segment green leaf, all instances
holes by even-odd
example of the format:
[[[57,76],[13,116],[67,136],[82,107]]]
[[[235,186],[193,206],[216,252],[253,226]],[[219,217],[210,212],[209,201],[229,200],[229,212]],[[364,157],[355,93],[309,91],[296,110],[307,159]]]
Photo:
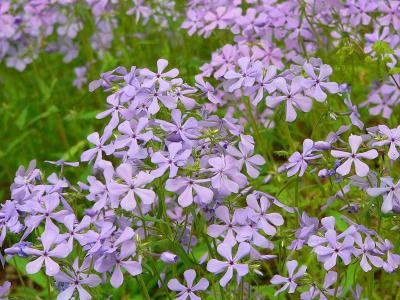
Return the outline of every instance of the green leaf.
[[[394,50],[390,47],[389,43],[386,42],[381,40],[378,40],[373,44],[372,48],[376,53],[377,55],[394,54]]]
[[[27,125],[28,127],[40,120],[46,118],[54,113],[60,112],[59,111],[59,110],[56,106],[52,105],[53,106],[50,106],[48,110],[40,114],[28,122]]]
[[[27,274],[26,271],[26,264],[27,264],[26,260],[20,257],[16,256],[15,256],[8,262],[16,268],[19,273],[24,274],[24,277],[27,277],[37,284],[43,288],[47,287],[47,279],[43,272],[39,272],[35,274]]]
[[[389,74],[393,75],[396,74],[400,74],[400,67],[395,67],[389,70]]]

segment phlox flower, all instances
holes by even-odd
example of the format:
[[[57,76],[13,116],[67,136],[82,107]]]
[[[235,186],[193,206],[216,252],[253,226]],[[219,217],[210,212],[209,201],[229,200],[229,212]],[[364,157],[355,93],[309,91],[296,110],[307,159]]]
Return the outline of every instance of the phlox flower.
[[[184,300],[188,298],[188,297],[192,300],[198,300],[202,299],[193,292],[204,291],[208,288],[209,283],[206,278],[201,278],[197,284],[193,284],[196,277],[196,273],[194,269],[189,269],[184,272],[184,276],[186,283],[186,287],[182,284],[175,278],[171,279],[168,283],[168,289],[179,292],[176,298],[178,300]]]
[[[55,276],[60,270],[60,266],[51,258],[64,258],[68,256],[70,249],[65,243],[57,243],[58,236],[58,232],[51,230],[47,230],[42,234],[40,239],[44,250],[40,250],[32,248],[25,248],[24,251],[27,255],[32,256],[37,256],[38,258],[33,261],[29,262],[26,266],[26,270],[28,274],[34,274],[40,271],[44,263],[45,265],[45,271],[46,275],[51,276]]]
[[[358,150],[362,142],[362,137],[355,135],[350,135],[349,139],[349,143],[351,148],[351,152],[347,152],[336,150],[331,150],[331,155],[336,158],[346,159],[345,162],[336,169],[336,172],[343,176],[344,176],[350,173],[352,166],[354,162],[356,174],[361,177],[367,176],[369,169],[368,165],[361,161],[360,158],[367,159],[374,159],[378,156],[378,152],[374,149],[372,149],[362,153],[357,153]]]
[[[295,271],[299,263],[295,260],[290,260],[292,261],[287,261],[286,265],[288,272],[288,277],[284,277],[280,275],[274,275],[271,279],[271,283],[275,285],[282,284],[284,284],[282,288],[277,291],[276,291],[274,295],[276,296],[281,293],[285,290],[289,288],[288,294],[289,293],[294,293],[297,287],[297,284],[295,280],[296,280],[302,277],[306,271],[307,267],[305,266],[301,266],[299,270],[296,272]]]
[[[222,243],[217,247],[217,251],[222,257],[227,259],[223,261],[215,259],[210,260],[207,265],[207,271],[218,274],[226,271],[226,272],[219,282],[222,287],[225,287],[229,282],[232,278],[235,270],[237,274],[237,281],[240,282],[241,278],[247,274],[249,270],[248,268],[248,264],[239,263],[241,259],[249,254],[250,250],[250,245],[244,242],[243,243],[239,243],[239,245],[235,256],[232,255],[233,245]]]
[[[293,122],[297,118],[297,114],[295,108],[299,109],[304,112],[309,112],[312,107],[312,100],[308,97],[303,94],[303,90],[302,85],[303,77],[296,77],[292,79],[290,86],[284,78],[280,77],[275,79],[274,83],[276,87],[283,95],[268,96],[266,99],[266,103],[268,107],[274,108],[278,106],[281,102],[286,102],[286,122]]]

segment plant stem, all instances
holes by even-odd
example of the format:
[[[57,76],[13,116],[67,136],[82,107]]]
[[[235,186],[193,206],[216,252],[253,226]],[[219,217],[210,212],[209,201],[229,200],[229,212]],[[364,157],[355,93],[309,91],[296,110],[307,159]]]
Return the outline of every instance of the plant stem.
[[[137,206],[137,207],[142,220],[144,233],[145,237],[146,240],[147,236],[147,230],[146,223],[144,219],[144,216],[141,209],[140,204],[139,202]]]
[[[50,277],[48,276],[46,276],[47,280],[47,288],[48,298],[49,300],[53,299],[51,297],[51,290]]]
[[[341,274],[340,261],[337,265],[337,279],[334,292],[334,298],[332,299],[336,300],[337,298],[337,296],[340,284],[340,278]]]
[[[23,287],[24,286],[25,288],[25,283],[21,274],[18,268],[16,258],[15,260],[15,256],[14,255],[13,259],[15,266],[15,268],[17,272],[19,279]]]
[[[167,286],[166,286],[164,281],[161,277],[157,269],[157,267],[152,256],[151,255],[149,260],[151,264],[151,266],[153,270],[157,275],[158,279],[159,280],[161,284],[164,289],[167,296],[167,298],[171,300]]]
[[[150,300],[151,299],[150,297],[146,286],[141,275],[139,275],[136,277],[136,281],[137,280],[139,285],[141,288],[141,292],[143,293],[144,297],[146,300]]]
[[[299,175],[298,173],[296,178],[295,193],[295,207],[298,208],[299,208],[299,205],[298,201],[300,200],[298,198],[299,194],[298,196],[299,192],[298,194],[299,184]],[[300,215],[300,210],[299,212],[299,217]]]

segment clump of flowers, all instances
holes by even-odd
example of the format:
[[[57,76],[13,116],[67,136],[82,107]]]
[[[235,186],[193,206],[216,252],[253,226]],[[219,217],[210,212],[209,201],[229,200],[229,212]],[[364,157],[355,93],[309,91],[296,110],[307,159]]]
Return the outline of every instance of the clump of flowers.
[[[191,85],[181,77],[179,70],[170,66],[166,59],[160,59],[148,68],[116,67],[88,85],[91,92],[101,88],[106,93],[105,110],[95,117],[105,124],[102,129],[87,135],[88,148],[80,154],[80,162],[50,161],[58,171],[46,176],[32,160],[27,169],[20,167],[11,186],[11,196],[0,208],[0,231],[1,263],[10,262],[16,256],[24,260],[26,274],[45,273],[48,279],[48,299],[56,289],[59,299],[89,299],[95,296],[92,289],[108,284],[114,289],[124,289],[133,282],[144,299],[158,298],[196,299],[209,297],[217,299],[246,299],[271,298],[283,293],[294,294],[302,299],[374,298],[377,294],[384,298],[384,289],[374,286],[374,276],[383,281],[396,275],[400,262],[396,249],[398,242],[392,231],[397,229],[400,200],[397,166],[400,131],[395,112],[400,96],[399,78],[396,74],[399,39],[392,33],[399,28],[399,7],[394,1],[374,3],[363,1],[309,1],[300,4],[295,1],[188,1],[187,18],[181,26],[190,33],[208,37],[216,30],[231,30],[234,40],[212,54],[211,61],[203,65]],[[329,53],[334,48],[340,60],[344,53],[362,52],[363,60],[386,72],[370,90],[353,79],[354,88],[363,89],[368,99],[356,99],[353,87],[334,74],[346,64],[336,65]],[[80,168],[79,163],[87,166],[90,174],[79,182],[70,182],[65,176],[64,168]],[[100,16],[117,4],[112,2],[91,2],[92,14]],[[151,12],[139,1],[134,1],[140,8],[127,13],[148,18]],[[85,69],[78,69],[79,85],[85,80]],[[107,290],[105,298],[114,293]]]

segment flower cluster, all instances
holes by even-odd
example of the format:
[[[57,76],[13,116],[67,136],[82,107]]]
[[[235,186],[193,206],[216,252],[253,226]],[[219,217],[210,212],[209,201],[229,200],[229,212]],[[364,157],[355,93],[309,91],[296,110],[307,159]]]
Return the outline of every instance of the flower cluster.
[[[370,298],[374,297],[373,275],[394,276],[400,264],[400,257],[395,250],[398,243],[391,239],[391,230],[397,229],[400,210],[400,191],[397,171],[400,142],[400,128],[394,112],[400,100],[399,78],[396,74],[400,40],[394,32],[400,29],[400,5],[395,1],[304,1],[219,1],[188,1],[186,21],[181,25],[190,33],[208,37],[216,30],[230,30],[235,39],[212,54],[211,61],[203,65],[192,85],[180,77],[179,69],[169,67],[167,59],[159,59],[153,68],[119,67],[105,73],[89,84],[90,92],[101,89],[106,93],[106,109],[95,116],[106,124],[101,129],[88,135],[89,148],[80,154],[80,162],[50,161],[59,171],[46,176],[32,161],[28,168],[20,167],[11,186],[11,197],[0,208],[0,257],[2,264],[16,256],[26,259],[26,274],[45,273],[58,292],[58,299],[91,299],[93,288],[109,283],[115,289],[135,279],[145,299],[153,297],[187,299],[239,297],[245,299],[299,292],[302,299],[352,298],[361,299],[364,288]],[[332,47],[343,60],[343,53],[362,52],[364,61],[386,71],[370,88],[361,83],[364,72],[350,85],[335,77],[337,66],[328,53]],[[89,1],[92,14],[100,18],[113,11],[118,1]],[[78,168],[80,163],[86,165],[90,174],[76,184],[65,178],[65,168]],[[152,11],[140,1],[135,1],[136,7],[127,13],[149,19]],[[83,85],[86,79],[84,69],[76,69],[77,85]],[[353,99],[352,87],[363,90],[368,99]],[[10,4],[1,4],[4,20],[10,19]],[[8,292],[7,282],[0,290],[0,296]],[[268,282],[265,293],[258,287]],[[61,1],[60,6],[67,7],[72,3]],[[275,292],[270,292],[277,285],[283,285]],[[151,278],[147,286],[142,279]]]

